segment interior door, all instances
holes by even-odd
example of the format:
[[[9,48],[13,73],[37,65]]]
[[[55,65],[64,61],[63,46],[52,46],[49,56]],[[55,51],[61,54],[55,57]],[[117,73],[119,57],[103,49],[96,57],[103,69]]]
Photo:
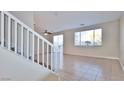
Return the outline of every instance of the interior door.
[[[53,43],[55,47],[61,50],[62,53],[63,49],[63,35],[55,35],[53,39]],[[58,49],[58,51],[59,51],[59,50]]]
[[[60,69],[64,68],[63,67],[63,34],[59,35],[55,35],[53,38],[53,42],[55,49],[56,53],[56,57],[55,55],[57,62],[57,67],[59,64]]]

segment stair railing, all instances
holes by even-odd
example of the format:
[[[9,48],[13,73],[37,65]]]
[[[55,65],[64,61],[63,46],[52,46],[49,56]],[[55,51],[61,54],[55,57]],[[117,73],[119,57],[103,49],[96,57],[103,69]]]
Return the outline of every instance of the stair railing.
[[[53,72],[55,72],[56,68],[57,61],[54,55],[56,55],[54,49],[55,51],[53,44],[46,39],[35,31],[33,30],[11,14],[9,12],[1,11],[0,14],[0,41],[1,47],[6,48],[10,51],[12,51],[17,54],[24,57],[28,60],[30,60],[35,63],[39,64],[48,69],[52,71]]]

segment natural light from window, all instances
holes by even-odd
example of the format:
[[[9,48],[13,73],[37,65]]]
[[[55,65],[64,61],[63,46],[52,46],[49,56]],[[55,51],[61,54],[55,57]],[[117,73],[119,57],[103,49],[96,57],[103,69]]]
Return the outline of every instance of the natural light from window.
[[[75,32],[75,46],[101,46],[102,44],[102,30],[100,27],[99,29],[89,30],[77,32]]]

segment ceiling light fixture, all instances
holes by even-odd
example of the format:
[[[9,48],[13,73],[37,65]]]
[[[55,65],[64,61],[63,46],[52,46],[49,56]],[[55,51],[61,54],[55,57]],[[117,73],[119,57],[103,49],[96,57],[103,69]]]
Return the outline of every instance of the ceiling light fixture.
[[[84,26],[86,24],[80,24],[80,26]]]
[[[47,30],[45,30],[44,35],[48,35]]]
[[[53,33],[46,31],[48,30],[45,30],[44,35],[48,35]]]

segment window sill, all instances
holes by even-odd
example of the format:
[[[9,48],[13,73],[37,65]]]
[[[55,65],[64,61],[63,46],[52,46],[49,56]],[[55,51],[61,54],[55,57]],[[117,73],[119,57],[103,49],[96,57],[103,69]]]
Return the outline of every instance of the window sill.
[[[85,48],[90,47],[102,47],[102,45],[95,45],[91,46],[83,45],[73,45],[76,47],[87,47]]]

